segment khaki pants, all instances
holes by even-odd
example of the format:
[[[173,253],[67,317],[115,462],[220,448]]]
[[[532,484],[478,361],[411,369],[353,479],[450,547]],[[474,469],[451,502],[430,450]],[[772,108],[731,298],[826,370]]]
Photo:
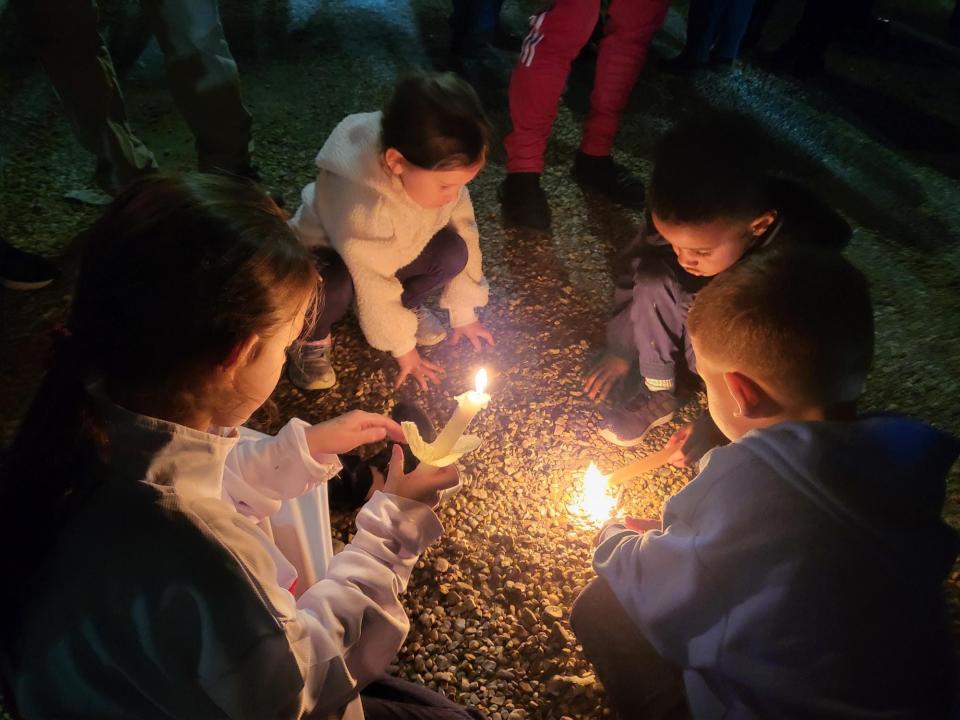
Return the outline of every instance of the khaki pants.
[[[15,0],[18,13],[61,100],[81,144],[97,157],[96,181],[107,193],[114,194],[137,176],[158,169],[154,156],[130,128],[113,63],[99,30],[99,11],[95,0]],[[249,168],[251,116],[242,102],[237,67],[224,37],[216,0],[141,0],[145,17],[163,52],[171,95],[195,137],[199,169],[242,173]]]

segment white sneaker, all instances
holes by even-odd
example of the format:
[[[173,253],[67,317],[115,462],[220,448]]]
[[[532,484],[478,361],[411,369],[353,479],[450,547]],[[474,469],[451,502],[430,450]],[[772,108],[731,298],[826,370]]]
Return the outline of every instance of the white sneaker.
[[[416,337],[417,344],[421,346],[431,346],[439,343],[446,338],[447,334],[440,320],[431,312],[425,307],[422,306],[414,309],[418,322]]]
[[[328,337],[320,341],[295,344],[288,352],[287,370],[290,381],[299,388],[307,390],[329,389],[337,383],[336,375],[332,363],[332,336]]]

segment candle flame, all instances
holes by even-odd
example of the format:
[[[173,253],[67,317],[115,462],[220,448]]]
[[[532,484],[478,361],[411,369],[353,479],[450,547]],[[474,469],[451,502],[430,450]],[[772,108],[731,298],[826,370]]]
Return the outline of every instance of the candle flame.
[[[616,498],[612,495],[607,476],[603,475],[592,461],[584,474],[583,483],[583,490],[580,496],[569,508],[574,513],[585,517],[595,524],[601,524],[612,516],[616,503]]]
[[[487,371],[483,367],[476,373],[475,380],[475,390],[478,394],[482,394],[485,392],[488,381]]]

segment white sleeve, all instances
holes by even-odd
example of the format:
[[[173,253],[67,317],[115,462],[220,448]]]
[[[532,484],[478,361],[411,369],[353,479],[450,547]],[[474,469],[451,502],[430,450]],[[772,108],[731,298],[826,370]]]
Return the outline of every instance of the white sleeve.
[[[475,308],[484,306],[488,303],[489,286],[482,269],[482,256],[479,240],[479,233],[468,189],[464,187],[461,197],[454,209],[449,225],[463,238],[467,248],[467,263],[463,270],[447,284],[440,298],[439,306],[449,311],[451,327],[461,327],[477,320]]]
[[[282,501],[302,496],[340,471],[341,465],[337,456],[332,454],[314,457],[309,451],[304,431],[311,425],[294,417],[274,437],[245,428],[240,428],[240,440],[227,457],[223,476],[223,494],[241,514],[260,520],[277,512]]]
[[[326,232],[315,208],[316,182],[311,182],[304,187],[301,193],[301,203],[293,216],[287,223],[305,246],[311,248],[328,246],[329,242]]]
[[[381,674],[397,653],[409,628],[409,621],[397,595],[406,589],[413,568],[420,554],[442,534],[442,525],[431,509],[422,503],[377,491],[356,516],[357,532],[352,542],[332,559],[325,578],[308,589],[298,600],[299,617],[309,629],[316,664],[342,655],[350,674],[361,686]]]
[[[218,564],[212,567],[208,581],[216,584],[220,597],[209,599],[201,593],[188,593],[186,599],[193,603],[215,602],[196,614],[210,625],[195,637],[201,644],[196,653],[203,665],[194,670],[207,693],[230,718],[341,718],[341,711],[363,686],[384,672],[404,641],[410,624],[397,594],[406,589],[412,569],[421,553],[443,533],[440,521],[427,505],[378,491],[357,515],[357,532],[352,542],[333,559],[324,578],[307,589],[298,600],[276,583],[276,566],[253,536],[258,530],[242,517],[232,521],[223,513],[212,529],[245,570],[242,574]],[[172,603],[171,621],[185,622],[181,606]],[[234,587],[249,582],[253,588]]]

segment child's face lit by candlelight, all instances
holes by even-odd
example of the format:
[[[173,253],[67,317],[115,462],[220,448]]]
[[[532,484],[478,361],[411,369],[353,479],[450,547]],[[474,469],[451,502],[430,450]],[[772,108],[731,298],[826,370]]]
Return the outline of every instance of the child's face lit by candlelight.
[[[765,232],[776,219],[776,211],[769,211],[751,221],[737,221],[726,219],[719,219],[697,224],[669,222],[652,213],[652,219],[655,229],[672,247],[682,268],[692,275],[709,277],[719,274],[733,265],[745,254],[754,240]]]
[[[480,162],[470,166],[433,170],[426,169],[413,164],[406,160],[403,155],[393,148],[387,148],[385,155],[385,162],[392,173],[400,178],[406,193],[412,200],[425,209],[436,209],[457,200],[463,187],[473,180],[483,167],[484,163]]]

